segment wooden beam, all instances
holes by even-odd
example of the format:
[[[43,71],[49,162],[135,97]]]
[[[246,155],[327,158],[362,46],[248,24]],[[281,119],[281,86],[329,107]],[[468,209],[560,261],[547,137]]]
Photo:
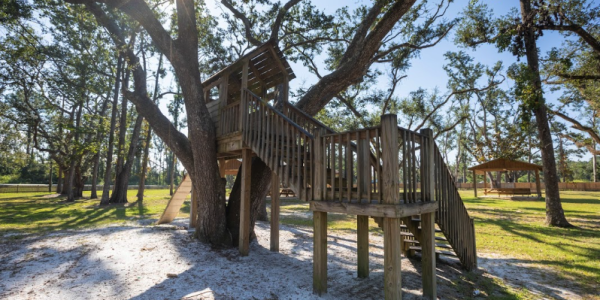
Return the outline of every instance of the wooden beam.
[[[437,300],[436,271],[435,244],[435,211],[421,214],[421,231],[420,242],[422,249],[422,270],[423,298]],[[435,201],[434,196],[435,192],[434,181],[435,183],[434,152],[434,145],[435,147],[433,132],[431,129],[423,129],[419,132],[426,137],[421,144],[421,151],[423,159],[421,163],[423,166],[422,170],[421,187],[424,201]]]
[[[368,225],[369,221],[369,216],[362,216],[358,215],[357,218],[357,278],[367,278],[369,275],[369,229]]]
[[[477,182],[476,173],[474,169],[473,171],[473,180],[474,192],[474,196],[477,197]]]
[[[433,201],[429,202],[420,202],[404,204],[370,204],[350,203],[327,201],[310,201],[310,211],[316,211],[327,212],[376,217],[401,218],[426,213],[435,212],[438,207],[438,202]]]
[[[191,228],[195,228],[197,224],[197,196],[192,187],[191,197],[190,202],[190,214],[189,227]]]
[[[320,295],[327,293],[327,213],[315,211],[313,214],[314,238],[314,245],[313,252],[314,250],[313,273],[313,292]]]
[[[251,149],[242,149],[242,168],[241,191],[240,219],[239,242],[239,251],[242,256],[247,256],[249,252],[250,223],[250,198],[251,176]]]
[[[242,80],[240,90],[240,98],[244,98],[244,89],[246,89],[248,85],[248,76],[249,60],[247,59],[243,61],[242,76]],[[245,101],[246,100],[242,99],[240,107],[239,131],[243,131],[243,125],[247,112],[244,112],[245,105]]]
[[[436,270],[435,247],[435,213],[428,213],[424,214],[421,214],[421,238],[420,243],[422,250],[422,271],[423,297],[425,299],[430,299],[434,300],[437,299]]]
[[[271,185],[271,216],[270,221],[271,225],[270,245],[270,250],[275,252],[279,252],[279,226],[280,204],[280,195],[279,190],[280,184],[278,175],[274,172],[272,172]]]
[[[381,116],[381,134],[382,150],[383,172],[382,177],[383,203],[386,204],[396,205],[400,203],[399,194],[399,176],[398,167],[399,163],[398,156],[398,133],[397,116],[391,114]],[[385,299],[389,300],[393,299],[402,300],[401,275],[401,241],[400,228],[401,222],[399,218],[393,218],[385,217],[383,220],[384,242],[384,291]]]

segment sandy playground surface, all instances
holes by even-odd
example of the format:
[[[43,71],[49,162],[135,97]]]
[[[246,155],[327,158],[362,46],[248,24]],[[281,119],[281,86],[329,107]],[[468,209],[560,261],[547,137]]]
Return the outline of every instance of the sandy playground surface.
[[[259,240],[251,242],[250,256],[240,257],[236,249],[212,249],[192,238],[186,227],[187,220],[177,219],[173,224],[156,226],[137,224],[58,232],[43,236],[30,236],[17,239],[8,234],[0,239],[0,299],[277,299],[383,299],[383,240],[381,235],[370,233],[370,278],[362,279],[356,278],[356,236],[350,233],[330,232],[328,239],[328,294],[318,297],[312,293],[312,229],[281,226],[280,237],[280,253],[269,252],[269,223],[259,222],[255,228]],[[478,276],[497,277],[513,287],[525,286],[542,298],[563,299],[581,299],[578,292],[567,282],[557,281],[542,275],[543,271],[535,266],[493,254],[480,253]],[[485,298],[476,283],[469,282],[456,260],[444,258],[437,265],[439,299],[462,299],[475,296]],[[402,277],[404,299],[420,299],[421,292],[420,263],[418,259],[402,258]]]

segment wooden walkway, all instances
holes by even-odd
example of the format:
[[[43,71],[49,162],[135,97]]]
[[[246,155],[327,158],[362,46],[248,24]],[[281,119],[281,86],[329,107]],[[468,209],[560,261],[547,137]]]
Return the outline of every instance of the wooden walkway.
[[[157,222],[157,224],[163,224],[172,222],[179,212],[182,205],[184,201],[191,192],[192,188],[192,183],[190,177],[186,175],[169,201],[163,213]]]

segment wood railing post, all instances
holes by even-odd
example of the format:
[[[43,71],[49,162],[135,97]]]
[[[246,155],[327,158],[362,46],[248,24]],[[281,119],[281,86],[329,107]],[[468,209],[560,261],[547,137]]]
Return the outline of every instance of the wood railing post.
[[[251,165],[251,155],[252,151],[249,149],[242,149],[242,169],[241,192],[240,219],[239,242],[239,251],[242,256],[247,256],[249,252],[250,223],[250,209]]]
[[[381,116],[381,132],[383,171],[381,178],[382,182],[383,200],[383,204],[400,204],[399,189],[398,131],[397,116],[393,114],[390,114]],[[401,241],[400,228],[401,222],[399,218],[383,218],[384,244],[384,289],[385,299],[402,299],[401,276]]]
[[[357,276],[360,278],[365,278],[369,276],[369,229],[368,225],[369,221],[369,216],[358,215],[357,218]],[[369,140],[357,138],[357,174],[358,200],[361,201],[363,192],[366,191],[370,194],[370,177],[366,174],[371,172],[370,156],[371,152],[370,147]]]
[[[423,298],[437,300],[436,272],[435,247],[435,212],[421,214],[421,227],[422,227],[420,244],[422,248],[422,272]],[[422,153],[422,162],[423,166],[421,175],[422,201],[434,201],[435,188],[434,184],[435,180],[434,151],[434,138],[432,129],[422,129],[420,132],[422,135],[421,149]]]
[[[197,224],[197,196],[193,189],[193,185],[192,184],[192,189],[190,203],[190,214],[189,227],[191,228],[195,228]]]
[[[313,211],[314,240],[313,257],[313,292],[319,295],[327,292],[327,212]]]
[[[325,200],[325,190],[324,190],[326,178],[323,177],[326,176],[326,160],[325,156],[326,154],[322,136],[326,134],[326,130],[322,128],[315,132],[313,145],[314,145],[313,157],[312,158],[314,162],[313,177],[312,190],[313,188],[313,200],[318,201]]]
[[[271,177],[271,225],[270,246],[270,250],[275,252],[279,252],[279,225],[280,203],[280,195],[279,190],[280,184],[278,175],[273,171]]]

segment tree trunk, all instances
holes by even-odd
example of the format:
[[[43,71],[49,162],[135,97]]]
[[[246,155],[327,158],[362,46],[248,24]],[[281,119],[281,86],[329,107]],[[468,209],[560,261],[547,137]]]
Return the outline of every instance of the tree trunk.
[[[134,160],[136,151],[138,144],[143,117],[140,114],[136,119],[133,132],[130,141],[130,145],[127,157],[127,160],[123,162],[121,169],[117,169],[118,172],[116,176],[114,188],[110,198],[109,203],[127,203],[127,195],[128,185],[132,167]]]
[[[540,147],[542,158],[546,197],[546,224],[552,226],[567,227],[572,226],[566,219],[563,211],[559,192],[555,158],[552,138],[550,130],[545,102],[543,95],[539,70],[538,54],[534,29],[533,27],[526,27],[524,34],[524,40],[528,67],[531,74],[531,85],[536,93],[534,101],[534,110],[540,143]],[[525,24],[530,21],[528,20],[531,13],[531,5],[530,0],[520,0],[522,20]]]
[[[68,181],[66,182],[67,190],[67,197],[66,202],[74,202],[75,198],[74,191],[73,187],[74,187],[75,172],[75,168],[80,158],[78,153],[79,149],[74,148],[71,155],[69,173]],[[83,109],[83,103],[80,103],[77,112],[76,120],[75,125],[75,132],[73,141],[72,146],[75,147],[79,141],[79,130],[78,130],[81,126],[81,121]]]
[[[149,155],[150,146],[152,135],[152,128],[148,125],[145,139],[144,148],[144,153],[141,166],[140,173],[140,178],[138,192],[137,196],[138,198],[138,202],[141,203],[143,202],[144,193],[145,189],[145,181],[147,172]],[[159,74],[162,67],[163,55],[162,52],[159,56],[159,61],[156,73],[154,88],[153,98],[153,102],[156,104],[157,103],[159,87]]]
[[[257,220],[261,221],[265,221],[265,222],[269,221],[269,217],[266,209],[267,205],[266,196],[261,203],[257,213]],[[269,191],[270,187],[270,185],[268,189]]]
[[[57,184],[56,193],[62,194],[62,190],[63,176],[63,170],[61,166],[59,165],[58,164],[58,169]]]
[[[170,191],[170,195],[172,196],[174,192],[174,188],[175,170],[176,161],[176,157],[171,151],[171,157],[169,171],[169,179]]]
[[[250,240],[255,239],[254,226],[256,221],[263,201],[270,187],[271,177],[272,170],[258,157],[252,157],[251,176],[252,180],[251,184],[250,201],[251,205],[250,222]],[[241,199],[241,167],[236,178],[229,199],[227,207],[227,227],[231,235],[234,246],[238,246],[239,238],[240,205]]]
[[[75,169],[74,191],[74,195],[75,199],[79,199],[83,197],[83,192],[85,185],[86,177],[84,177],[81,171],[81,162],[79,162]]]
[[[93,160],[92,180],[91,185],[91,192],[90,199],[96,199],[98,198],[97,193],[97,183],[99,168],[99,156],[100,158],[99,151],[94,155]]]
[[[109,140],[107,149],[106,162],[106,166],[105,170],[104,179],[103,191],[101,200],[100,205],[108,205],[110,197],[109,197],[111,181],[112,162],[114,143],[114,133],[116,125],[116,120],[118,109],[118,103],[120,84],[120,79],[122,71],[123,65],[123,59],[122,54],[119,54],[117,64],[116,76],[115,77],[113,100],[111,114],[111,120],[109,134]]]
[[[149,156],[150,145],[152,134],[152,129],[148,126],[146,135],[145,139],[143,156],[142,163],[140,171],[140,179],[137,196],[139,203],[143,202],[144,193],[145,189],[145,181],[147,172]]]

